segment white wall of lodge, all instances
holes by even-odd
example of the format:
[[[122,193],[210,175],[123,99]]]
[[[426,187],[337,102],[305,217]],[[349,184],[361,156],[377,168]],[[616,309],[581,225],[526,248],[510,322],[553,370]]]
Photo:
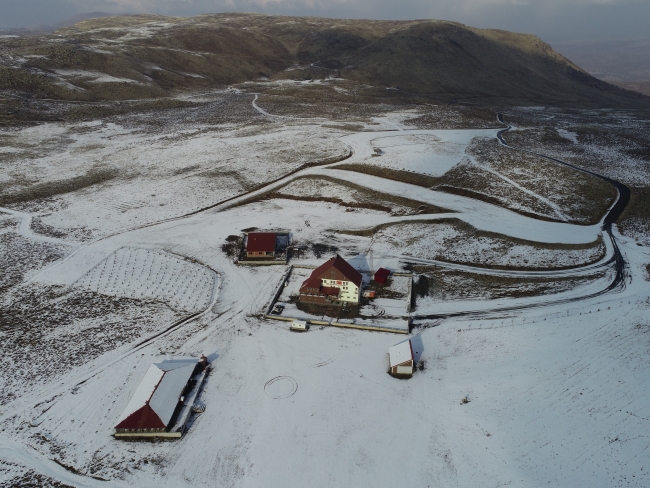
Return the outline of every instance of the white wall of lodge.
[[[359,303],[360,289],[353,282],[337,280],[321,279],[321,286],[328,287],[335,287],[341,289],[340,300],[348,302]]]

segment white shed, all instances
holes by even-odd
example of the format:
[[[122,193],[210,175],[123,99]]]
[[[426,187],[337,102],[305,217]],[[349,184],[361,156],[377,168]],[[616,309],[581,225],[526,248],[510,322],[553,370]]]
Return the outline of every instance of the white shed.
[[[414,356],[411,341],[407,340],[389,348],[388,354],[389,356],[389,374],[399,377],[408,377],[412,376],[414,368]]]

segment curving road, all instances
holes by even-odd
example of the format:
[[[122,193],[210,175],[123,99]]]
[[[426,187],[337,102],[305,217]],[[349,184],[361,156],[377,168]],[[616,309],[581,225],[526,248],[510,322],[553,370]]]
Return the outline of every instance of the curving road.
[[[502,136],[513,128],[504,122],[502,113],[497,113],[497,119],[507,127],[497,133],[497,137],[500,143],[509,148],[529,153],[552,161],[589,175],[602,179],[616,188],[618,192],[618,197],[616,201],[610,208],[608,212],[603,219],[602,230],[607,233],[614,249],[614,253],[610,261],[615,263],[616,274],[615,278],[606,291],[610,291],[624,287],[626,263],[623,257],[612,231],[612,224],[615,223],[622,214],[629,203],[631,194],[630,189],[625,185],[615,180],[599,174],[579,167],[561,160],[542,154],[509,145]]]
[[[452,312],[440,314],[413,315],[413,320],[432,320],[465,316],[479,316],[494,313],[513,311],[565,304],[594,298],[610,292],[623,290],[625,286],[627,264],[620,250],[612,229],[612,224],[616,222],[629,203],[631,192],[627,186],[617,181],[550,156],[513,146],[507,143],[503,136],[513,127],[505,123],[502,114],[498,112],[497,120],[507,127],[499,131],[496,136],[501,144],[513,150],[521,151],[541,157],[576,170],[599,178],[614,186],[618,192],[618,197],[602,220],[602,229],[609,237],[613,250],[612,256],[606,261],[596,264],[599,269],[614,262],[615,270],[615,276],[611,283],[603,289],[583,296],[543,301],[538,303],[485,309],[481,310]]]

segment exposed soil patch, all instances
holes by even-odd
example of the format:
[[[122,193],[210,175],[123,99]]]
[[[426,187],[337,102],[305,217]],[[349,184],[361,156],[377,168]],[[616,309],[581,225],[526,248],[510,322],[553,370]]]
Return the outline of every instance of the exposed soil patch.
[[[40,269],[64,256],[67,250],[66,246],[63,246],[31,240],[10,232],[0,235],[0,280],[0,294],[21,283],[28,272]]]

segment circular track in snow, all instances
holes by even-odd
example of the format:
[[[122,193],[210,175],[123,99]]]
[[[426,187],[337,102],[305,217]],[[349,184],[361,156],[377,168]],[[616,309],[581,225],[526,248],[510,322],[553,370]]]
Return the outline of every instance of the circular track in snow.
[[[268,380],[264,386],[265,393],[270,397],[274,399],[283,399],[291,396],[298,390],[298,384],[294,379],[288,376],[279,376]]]

